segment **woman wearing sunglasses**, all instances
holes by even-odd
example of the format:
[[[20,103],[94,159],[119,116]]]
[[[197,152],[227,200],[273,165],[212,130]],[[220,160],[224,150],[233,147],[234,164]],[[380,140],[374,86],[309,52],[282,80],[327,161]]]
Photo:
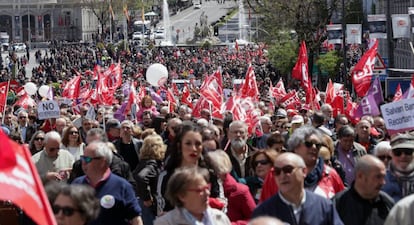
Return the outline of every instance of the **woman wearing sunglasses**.
[[[95,195],[94,189],[85,185],[62,185],[52,205],[52,209],[56,219],[58,225],[85,225],[96,218],[98,215],[100,208],[99,202]]]
[[[64,132],[62,140],[62,149],[68,150],[72,155],[74,157],[75,161],[80,159],[80,156],[83,155],[83,152],[85,145],[82,140],[80,135],[79,132],[78,128],[72,125],[72,126],[67,127]]]
[[[315,193],[327,198],[331,198],[337,193],[344,189],[344,185],[342,180],[336,171],[331,167],[325,164],[323,159],[319,155],[319,151],[323,144],[323,134],[317,129],[311,126],[302,126],[294,131],[294,132],[288,141],[288,150],[297,154],[302,157],[305,162],[307,169],[307,175],[304,182],[305,188]]]
[[[45,132],[44,132],[40,130],[36,132],[35,132],[31,139],[29,143],[29,148],[32,155],[40,151],[44,148],[44,140]]]

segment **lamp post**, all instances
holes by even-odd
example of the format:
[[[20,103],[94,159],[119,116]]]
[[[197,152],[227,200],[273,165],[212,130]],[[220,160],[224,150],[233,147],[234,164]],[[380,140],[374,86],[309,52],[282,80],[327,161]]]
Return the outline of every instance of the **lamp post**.
[[[343,66],[342,71],[344,80],[344,84],[346,88],[347,88],[351,89],[350,84],[349,87],[348,87],[348,83],[347,64],[347,58],[346,39],[346,32],[345,7],[345,0],[342,0],[342,38],[343,56]]]

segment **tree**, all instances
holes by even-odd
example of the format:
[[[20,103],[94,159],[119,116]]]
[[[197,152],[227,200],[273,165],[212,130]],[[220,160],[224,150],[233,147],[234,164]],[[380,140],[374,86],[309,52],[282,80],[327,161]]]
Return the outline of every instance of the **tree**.
[[[297,49],[298,49],[295,43],[295,41],[289,40],[289,36],[287,35],[282,35],[279,37],[283,37],[286,39],[277,41],[277,42],[270,46],[269,51],[269,57],[270,61],[281,73],[285,75],[290,73],[292,69],[295,64],[297,56]]]
[[[340,61],[341,63],[342,59],[343,58],[338,56],[338,52],[334,51],[330,51],[323,55],[320,55],[320,56],[316,63],[319,67],[321,71],[326,72],[327,72],[329,77],[333,79],[338,75]]]
[[[299,46],[299,43],[303,40],[306,42],[309,56],[309,68],[312,68],[313,64],[313,56],[319,55],[319,50],[322,43],[326,38],[326,34],[325,29],[326,25],[330,23],[331,18],[334,12],[340,7],[339,0],[265,0],[246,0],[250,8],[255,12],[264,16],[261,22],[262,28],[271,34],[266,41],[269,45],[275,45],[278,38],[283,32],[294,30],[297,35],[296,45]]]

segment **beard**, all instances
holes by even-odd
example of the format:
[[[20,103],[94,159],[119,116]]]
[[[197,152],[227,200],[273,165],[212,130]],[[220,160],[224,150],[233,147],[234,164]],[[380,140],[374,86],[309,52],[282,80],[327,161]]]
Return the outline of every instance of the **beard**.
[[[243,139],[233,139],[231,142],[231,147],[235,149],[241,149],[246,145],[246,141]]]

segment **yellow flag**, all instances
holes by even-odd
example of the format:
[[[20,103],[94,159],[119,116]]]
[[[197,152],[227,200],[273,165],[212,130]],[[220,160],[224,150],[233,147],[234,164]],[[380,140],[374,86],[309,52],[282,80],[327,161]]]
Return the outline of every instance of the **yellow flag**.
[[[141,17],[143,18],[141,18],[144,23],[145,20],[145,14],[144,16],[145,12],[144,7],[142,7]]]
[[[123,10],[125,17],[129,23],[130,20],[129,13],[128,11],[127,4],[125,4]]]

